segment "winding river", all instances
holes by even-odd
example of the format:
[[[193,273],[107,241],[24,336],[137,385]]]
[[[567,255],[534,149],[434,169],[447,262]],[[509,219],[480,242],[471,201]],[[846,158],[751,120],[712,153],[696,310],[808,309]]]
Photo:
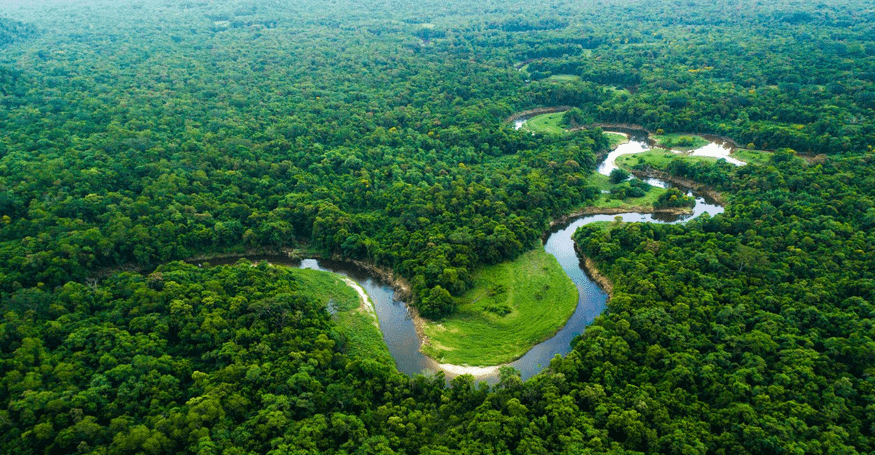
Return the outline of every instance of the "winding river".
[[[587,276],[575,251],[571,235],[582,225],[596,221],[612,221],[619,217],[628,222],[677,223],[686,221],[707,212],[712,215],[722,212],[722,207],[697,196],[693,214],[684,215],[629,213],[588,215],[573,219],[564,225],[557,226],[548,233],[544,246],[545,250],[556,257],[561,266],[577,287],[579,296],[578,303],[575,311],[564,327],[551,338],[535,346],[523,356],[509,365],[520,371],[523,381],[541,371],[556,354],[565,355],[571,350],[571,341],[606,310],[607,294],[592,280]],[[395,360],[398,370],[409,375],[433,372],[443,369],[437,363],[420,352],[421,341],[405,303],[395,299],[395,293],[391,286],[380,281],[352,264],[319,259],[294,260],[272,256],[249,259],[266,259],[272,263],[333,272],[353,279],[363,287],[374,303],[385,342]],[[600,173],[609,174],[614,165],[613,161],[620,155],[649,149],[645,139],[632,137],[629,142],[618,147],[619,153],[611,153],[599,169]],[[491,372],[474,377],[478,380],[494,383],[498,381],[497,373]],[[665,187],[669,183],[658,181],[650,182]],[[452,372],[446,371],[447,377],[455,376]]]

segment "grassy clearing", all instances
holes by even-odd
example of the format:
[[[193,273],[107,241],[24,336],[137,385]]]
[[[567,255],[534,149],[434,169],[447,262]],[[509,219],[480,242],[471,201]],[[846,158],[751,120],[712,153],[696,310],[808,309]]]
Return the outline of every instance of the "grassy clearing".
[[[628,89],[614,86],[605,86],[606,89],[611,92],[618,95],[622,94],[631,95],[631,94]]]
[[[600,190],[608,190],[614,185],[609,182],[609,177],[598,173],[593,173],[590,178],[590,183],[596,187]]]
[[[542,114],[528,119],[523,127],[525,130],[537,133],[558,134],[565,134],[566,130],[561,124],[564,112],[557,112],[559,113]]]
[[[644,196],[635,198],[631,197],[621,200],[613,199],[611,194],[606,193],[602,193],[597,200],[589,205],[600,208],[626,208],[630,209],[644,207],[652,207],[657,198],[666,190],[658,187],[652,187]],[[608,191],[617,185],[611,184],[608,176],[600,174],[593,174],[588,182],[602,191]],[[636,155],[627,155],[630,156],[638,156]]]
[[[523,255],[514,261],[483,268],[475,275],[477,286],[459,298],[460,305],[456,314],[439,322],[426,323],[424,329],[430,344],[423,349],[426,354],[442,363],[484,366],[506,363],[521,356],[537,343],[551,336],[562,327],[573,313],[578,299],[576,288],[553,256],[538,248]]]
[[[580,80],[580,76],[565,74],[555,74],[557,75],[552,75],[545,80],[551,82],[574,82]]]
[[[610,148],[613,149],[622,144],[629,142],[628,137],[622,134],[609,132],[605,132],[607,133],[603,133],[607,138],[610,144]]]
[[[616,159],[615,163],[620,167],[628,170],[637,165],[648,165],[658,169],[665,169],[671,161],[679,159],[694,162],[710,159],[706,157],[696,157],[678,154],[664,149],[651,149],[641,153],[625,155],[622,155]]]
[[[618,166],[628,170],[638,165],[649,165],[654,168],[659,169],[665,169],[671,161],[680,160],[686,161],[692,164],[699,162],[716,162],[719,158],[714,157],[694,156],[676,153],[663,149],[652,149],[642,153],[619,156],[615,162]],[[740,150],[732,153],[732,157],[743,161],[749,163],[759,164],[768,163],[769,159],[769,152],[750,150]]]
[[[339,275],[321,271],[305,269],[292,269],[296,276],[301,282],[304,289],[335,312],[333,318],[337,325],[340,332],[344,334],[349,341],[346,346],[347,353],[356,358],[368,358],[394,366],[395,363],[382,337],[382,333],[378,327],[374,325],[375,317],[370,313],[360,310],[361,303],[358,293],[345,283]]]
[[[316,270],[306,269],[291,269],[306,290],[316,298],[337,312],[346,312],[359,308],[360,302],[358,294],[343,281],[338,275]]]
[[[750,164],[759,164],[763,165],[770,163],[771,153],[765,151],[746,149],[738,149],[733,152],[731,156]]]
[[[657,142],[657,146],[674,150],[687,151],[697,149],[707,145],[711,142],[701,137],[692,135],[677,134],[671,133],[673,134],[653,135],[650,137]]]
[[[591,205],[600,208],[627,208],[631,211],[635,211],[635,209],[643,207],[652,207],[659,195],[665,192],[665,189],[657,187],[653,187],[642,197],[630,197],[622,200],[616,199],[612,199],[610,194],[602,194],[600,198]]]

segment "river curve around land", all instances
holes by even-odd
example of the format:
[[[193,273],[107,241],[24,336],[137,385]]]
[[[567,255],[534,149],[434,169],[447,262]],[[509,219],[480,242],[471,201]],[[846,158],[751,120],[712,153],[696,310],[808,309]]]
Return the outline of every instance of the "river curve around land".
[[[571,341],[606,310],[608,294],[586,274],[585,268],[575,250],[571,236],[582,225],[597,221],[613,221],[619,218],[627,222],[677,223],[686,221],[707,212],[712,215],[722,212],[723,207],[697,196],[693,213],[682,215],[663,213],[626,213],[592,214],[573,218],[554,227],[547,233],[544,248],[550,254],[556,257],[562,268],[578,289],[578,303],[575,311],[564,326],[552,337],[534,346],[520,358],[508,365],[518,370],[524,380],[536,374],[549,365],[550,360],[557,354],[564,355],[571,351]],[[327,271],[341,275],[356,282],[367,293],[374,305],[384,339],[399,371],[408,375],[444,371],[448,378],[463,374],[471,374],[478,380],[494,383],[498,381],[498,366],[488,367],[475,367],[440,364],[420,352],[422,341],[416,329],[414,319],[405,302],[396,299],[396,293],[391,286],[354,264],[323,259],[291,259],[280,256],[253,256],[250,260],[266,260],[272,264]],[[634,137],[623,147],[628,153],[648,147],[644,139]],[[610,167],[604,164],[613,162],[617,155],[607,158],[598,172],[610,174]],[[665,187],[668,183],[651,179],[651,183]],[[220,260],[213,263],[232,263],[232,260]]]

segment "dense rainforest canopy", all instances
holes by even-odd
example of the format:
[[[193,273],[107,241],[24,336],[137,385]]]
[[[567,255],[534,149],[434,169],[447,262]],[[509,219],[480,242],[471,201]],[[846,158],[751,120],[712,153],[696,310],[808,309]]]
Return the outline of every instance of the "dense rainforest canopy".
[[[875,8],[869,1],[719,1],[485,2],[194,0],[7,2],[0,5],[0,447],[3,453],[676,453],[680,454],[867,453],[875,452],[875,169]],[[562,135],[516,131],[504,120],[519,110],[559,106],[574,108],[573,125],[619,122],[672,132],[717,134],[773,153],[767,165],[672,164],[665,171],[715,187],[728,201],[725,213],[677,226],[619,224],[577,232],[577,244],[615,284],[607,312],[577,339],[574,350],[525,383],[508,369],[493,389],[463,378],[405,377],[381,360],[354,349],[304,283],[286,270],[247,263],[209,269],[172,261],[199,256],[295,250],[377,264],[410,280],[419,311],[436,318],[450,313],[478,267],[515,258],[538,244],[550,221],[590,203],[600,193],[588,179],[609,141],[597,127]]]

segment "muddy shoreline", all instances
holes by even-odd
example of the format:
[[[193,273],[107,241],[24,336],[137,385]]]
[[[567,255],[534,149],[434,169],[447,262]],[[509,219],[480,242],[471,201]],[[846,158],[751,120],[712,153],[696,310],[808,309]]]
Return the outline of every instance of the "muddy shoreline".
[[[608,295],[608,302],[613,296],[614,287],[612,281],[600,272],[596,265],[595,261],[588,257],[581,251],[575,242],[574,247],[577,254],[581,259],[581,264],[588,277],[602,288]]]

